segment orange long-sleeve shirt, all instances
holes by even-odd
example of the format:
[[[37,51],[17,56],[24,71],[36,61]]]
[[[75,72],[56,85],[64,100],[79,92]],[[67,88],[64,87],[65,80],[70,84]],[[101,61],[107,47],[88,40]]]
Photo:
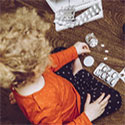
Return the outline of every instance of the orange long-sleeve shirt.
[[[20,108],[31,123],[35,124],[50,125],[60,125],[64,124],[71,125],[92,125],[88,118],[85,114],[84,112],[80,114],[80,105],[81,103],[79,94],[74,87],[69,81],[54,73],[56,71],[69,62],[73,60],[78,57],[75,47],[72,46],[72,47],[57,53],[51,55],[52,60],[54,65],[53,65],[49,68],[42,74],[44,78],[45,82],[45,86],[39,91],[27,96],[23,96],[19,94],[14,90],[13,91],[15,97],[18,104]]]

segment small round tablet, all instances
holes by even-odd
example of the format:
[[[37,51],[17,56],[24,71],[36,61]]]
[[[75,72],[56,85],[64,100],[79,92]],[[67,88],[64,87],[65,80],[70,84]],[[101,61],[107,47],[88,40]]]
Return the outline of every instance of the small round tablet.
[[[88,15],[88,18],[91,18],[91,15]]]
[[[94,10],[92,13],[91,11],[92,16],[96,15],[95,14]]]
[[[105,45],[103,44],[101,44],[101,47],[105,47]]]
[[[105,53],[109,53],[109,51],[107,50],[105,50]]]
[[[89,56],[85,57],[85,58],[83,62],[85,66],[90,67],[94,64],[94,58],[92,56]]]
[[[82,19],[86,22],[87,20],[87,18]]]
[[[104,60],[108,60],[108,57],[104,57]]]

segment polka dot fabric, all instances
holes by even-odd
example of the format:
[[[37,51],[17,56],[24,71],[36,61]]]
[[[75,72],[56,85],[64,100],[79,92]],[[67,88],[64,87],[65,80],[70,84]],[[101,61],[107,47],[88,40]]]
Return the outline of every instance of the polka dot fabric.
[[[106,97],[109,93],[111,96],[109,100],[109,102],[105,109],[104,113],[100,117],[108,115],[118,110],[121,106],[122,101],[121,98],[120,94],[115,90],[114,89],[107,86],[103,84],[94,78],[89,72],[84,69],[81,70],[74,76],[72,72],[72,63],[73,62],[69,63],[61,68],[61,69],[56,72],[56,74],[61,76],[65,78],[70,81],[79,93],[81,97],[81,112],[83,112],[85,101],[86,101],[87,93],[91,94],[91,102],[95,101],[102,93],[106,93],[105,94]],[[61,50],[66,49],[61,47],[62,48],[55,49],[57,50]],[[56,52],[58,51],[52,51],[54,52],[52,53]]]

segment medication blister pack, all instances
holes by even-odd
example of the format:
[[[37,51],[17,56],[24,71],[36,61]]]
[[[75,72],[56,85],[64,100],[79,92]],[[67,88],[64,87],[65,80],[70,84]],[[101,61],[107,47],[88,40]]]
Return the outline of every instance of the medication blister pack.
[[[81,25],[85,23],[90,19],[95,16],[98,15],[101,10],[101,7],[100,9],[99,4],[96,4],[92,6],[84,12],[78,16],[76,18],[76,22],[80,22],[77,24]]]
[[[70,6],[74,6],[75,8],[75,10],[76,12],[87,8],[100,1],[101,0],[46,0],[46,1],[54,12],[55,13],[59,10],[60,10],[61,7],[66,7],[70,5]]]
[[[103,18],[103,17],[102,0],[46,0],[47,2],[50,6],[53,11],[54,11],[55,15],[55,21],[54,19],[55,27],[56,31],[59,31],[64,30],[70,28],[74,28],[76,26],[83,25],[81,24],[87,23],[91,21],[97,20],[98,19]],[[76,17],[75,16],[75,12],[77,12],[81,10],[83,10],[84,9],[88,9]]]
[[[71,21],[68,23],[69,22],[66,23],[65,21],[59,20],[61,21],[57,20],[59,21],[56,20],[56,22],[54,21],[56,27],[56,31],[59,31],[70,28],[74,28],[76,26],[83,25],[85,23],[92,21],[96,19],[102,18],[103,17],[102,10],[99,3],[98,3],[94,4],[94,5],[90,7],[82,13],[75,18],[73,18],[75,19]],[[55,15],[55,20],[56,18],[56,13]]]
[[[123,68],[123,69],[119,74],[120,79],[125,83],[125,68]]]
[[[60,25],[64,25],[65,26],[67,24],[72,22],[73,20],[74,22],[75,16],[75,10],[73,6],[68,6],[64,8],[62,8],[57,12],[55,14],[55,18],[54,23]]]
[[[101,65],[100,63],[98,67],[97,65],[97,67],[93,73],[94,73],[94,75],[98,77],[107,83],[112,87],[114,87],[117,83],[119,79],[119,73],[113,69],[111,68],[107,65],[103,63],[101,63]]]

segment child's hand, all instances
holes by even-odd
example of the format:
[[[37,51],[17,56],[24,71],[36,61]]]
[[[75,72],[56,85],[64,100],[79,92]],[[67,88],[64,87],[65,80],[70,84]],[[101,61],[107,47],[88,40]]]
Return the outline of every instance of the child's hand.
[[[75,47],[77,51],[78,55],[86,53],[90,53],[90,50],[88,46],[85,42],[78,42],[74,44]]]
[[[92,103],[90,103],[91,99],[91,98],[90,94],[87,95],[86,104],[85,102],[84,111],[85,113],[88,117],[90,121],[92,121],[99,117],[105,110],[106,105],[107,106],[109,98],[110,98],[110,95],[109,95],[104,98],[105,94],[103,93],[97,100]]]
[[[12,92],[9,94],[10,105],[11,104],[15,104],[16,102],[15,98]]]

